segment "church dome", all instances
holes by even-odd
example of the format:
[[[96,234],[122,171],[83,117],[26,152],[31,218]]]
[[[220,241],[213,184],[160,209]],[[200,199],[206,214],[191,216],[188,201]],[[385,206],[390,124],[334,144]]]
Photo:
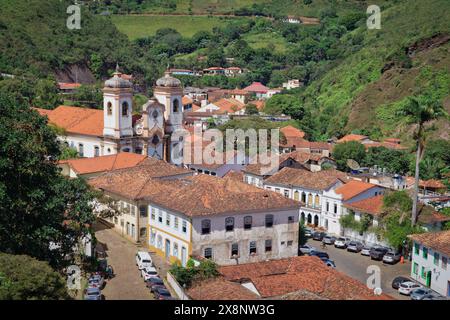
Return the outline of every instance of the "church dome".
[[[121,77],[122,75],[123,74],[119,72],[119,68],[120,67],[116,66],[116,70],[114,74],[112,75],[114,76],[106,81],[105,82],[105,87],[110,88],[132,88],[132,83],[128,80],[125,79]]]
[[[166,71],[165,74],[165,76],[157,80],[156,85],[160,87],[181,87],[181,82],[180,80],[175,78],[170,75],[170,72]]]

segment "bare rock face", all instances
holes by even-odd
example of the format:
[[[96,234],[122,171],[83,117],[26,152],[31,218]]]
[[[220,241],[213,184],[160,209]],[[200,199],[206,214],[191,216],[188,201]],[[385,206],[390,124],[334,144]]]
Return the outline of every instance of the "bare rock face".
[[[86,65],[81,65],[75,64],[73,65],[69,65],[64,68],[55,72],[55,76],[58,82],[74,83],[93,84],[95,83],[95,77]]]

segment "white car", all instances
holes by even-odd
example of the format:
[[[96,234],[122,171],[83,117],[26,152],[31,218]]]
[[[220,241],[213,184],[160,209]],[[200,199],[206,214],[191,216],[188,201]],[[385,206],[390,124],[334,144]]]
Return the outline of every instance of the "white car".
[[[398,291],[401,294],[406,295],[410,295],[412,291],[419,288],[423,288],[423,286],[422,286],[417,283],[410,281],[409,281],[401,284],[400,285]]]
[[[136,255],[136,265],[137,265],[139,270],[141,270],[145,268],[145,267],[149,267],[153,266],[151,257],[149,253],[144,251],[138,251]]]
[[[367,246],[364,246],[361,251],[361,253],[360,251],[361,255],[366,256],[370,256],[370,253],[371,247]]]
[[[146,281],[153,277],[158,277],[158,275],[157,270],[153,267],[146,267],[141,270],[141,275],[145,282]]]
[[[341,248],[345,249],[350,241],[350,239],[344,237],[340,237],[334,242],[334,246],[337,248]]]
[[[312,251],[316,251],[318,250],[314,247],[308,244],[306,244],[304,245],[299,247],[299,251],[303,254],[307,255],[308,254]]]

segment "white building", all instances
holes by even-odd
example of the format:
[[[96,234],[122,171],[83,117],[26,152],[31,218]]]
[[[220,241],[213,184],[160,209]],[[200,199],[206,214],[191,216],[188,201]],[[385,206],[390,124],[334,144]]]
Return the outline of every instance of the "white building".
[[[450,230],[445,231],[411,235],[410,237],[413,242],[411,277],[417,281],[444,296],[450,297],[450,266],[448,265],[450,254]]]
[[[355,180],[351,180],[345,184],[335,189],[327,190],[323,192],[322,211],[322,218],[320,224],[323,227],[330,233],[338,235],[341,235],[343,230],[340,224],[340,217],[348,213],[344,206],[345,205],[365,199],[374,197],[385,193],[385,189],[379,186]]]
[[[286,90],[290,90],[293,89],[298,88],[304,84],[297,79],[291,79],[287,81],[287,82],[282,84],[282,87],[286,89]]]
[[[124,78],[117,68],[112,78],[106,81],[103,91],[103,106],[102,110],[68,106],[60,106],[53,110],[37,109],[40,114],[48,117],[49,123],[61,129],[58,138],[69,146],[77,150],[81,157],[94,157],[115,154],[121,152],[130,152],[152,156],[169,161],[179,157],[182,153],[182,144],[179,138],[175,137],[174,133],[182,128],[182,115],[183,111],[182,100],[183,91],[179,80],[172,77],[166,72],[165,76],[157,80],[154,90],[155,97],[142,106],[141,114],[137,117],[132,115],[133,94],[132,83]]]
[[[300,216],[299,220],[311,225],[318,226],[322,226],[322,213],[323,193],[342,186],[347,181],[345,173],[335,170],[328,170],[316,172],[312,172],[307,170],[286,167],[265,180],[264,185],[265,189],[277,192],[287,197],[301,202]]]

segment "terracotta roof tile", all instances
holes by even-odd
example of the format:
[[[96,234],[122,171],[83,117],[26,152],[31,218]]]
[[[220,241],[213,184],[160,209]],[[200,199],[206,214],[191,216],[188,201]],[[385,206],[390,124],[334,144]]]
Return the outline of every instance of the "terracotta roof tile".
[[[103,136],[103,110],[68,106],[60,106],[47,114],[50,123],[64,129],[68,132],[86,135],[99,136]]]
[[[348,204],[344,204],[344,206],[350,209],[359,211],[365,213],[372,214],[370,215],[378,216],[382,215],[383,211],[383,202],[384,196],[382,195],[378,195],[380,196],[377,196],[365,199]]]
[[[226,280],[222,277],[218,277],[218,278],[200,282],[196,283],[193,287],[188,290],[187,293],[192,299],[197,300],[254,300],[259,299],[259,296],[248,289],[244,287],[239,283],[231,282]]]
[[[262,93],[268,93],[266,92],[270,89],[262,84],[263,83],[257,82],[253,82],[251,85],[243,89],[249,92]]]
[[[82,85],[79,83],[67,83],[59,82],[58,85],[59,89],[63,90],[74,89],[78,88]]]
[[[300,208],[300,203],[286,198],[279,194],[251,186],[242,182],[238,182],[231,179],[214,177],[206,175],[200,175],[174,179],[166,179],[156,167],[149,170],[144,164],[138,167],[113,171],[88,181],[94,187],[135,200],[142,199],[148,200],[171,210],[183,213],[189,216],[205,216],[233,212],[244,212],[266,210],[284,210]],[[163,179],[156,179],[151,176],[156,176]],[[189,174],[193,173],[188,169]]]
[[[244,181],[244,176],[242,171],[238,172],[233,170],[230,170],[228,173],[223,176],[223,178],[227,178],[233,180],[241,182]]]
[[[215,105],[220,109],[214,112],[219,113],[224,113],[224,114],[237,112],[238,111],[242,109],[242,108],[246,105],[241,102],[235,99],[231,98],[223,98],[213,103]]]
[[[118,169],[133,167],[144,161],[148,157],[144,155],[140,155],[132,153],[123,152],[114,155],[110,155],[91,158],[74,159],[64,160],[58,163],[64,164],[68,164],[76,173],[81,174],[86,174],[107,171]]]
[[[445,230],[447,231],[434,232],[418,234],[414,234],[409,236],[411,239],[445,255],[450,257],[450,230]]]
[[[53,110],[39,108],[33,107],[32,109],[36,110],[41,116],[48,116]]]
[[[377,187],[376,185],[360,181],[354,180],[350,181],[344,185],[336,189],[335,192],[342,195],[344,201],[348,200],[362,193],[363,192],[375,187]]]
[[[351,134],[347,135],[338,140],[338,143],[348,142],[351,141],[361,141],[368,138],[367,136],[354,134]]]
[[[262,298],[282,298],[289,294],[299,292],[299,296],[302,297],[307,293],[309,297],[320,297],[320,299],[343,300],[353,300],[378,299],[383,300],[392,298],[386,295],[377,296],[362,283],[346,275],[326,266],[318,257],[301,256],[277,260],[264,261],[262,262],[220,267],[219,271],[227,281],[231,281],[244,283],[249,282],[253,283]]]
[[[277,173],[266,179],[266,183],[270,183],[284,185],[289,185],[317,190],[324,190],[330,187],[335,184],[339,180],[345,182],[346,180],[346,174],[343,172],[334,169],[318,171],[319,172],[313,172],[305,170],[286,167]]]
[[[291,137],[304,138],[305,134],[305,132],[290,125],[287,126],[280,129],[280,130],[284,135],[286,137]]]

